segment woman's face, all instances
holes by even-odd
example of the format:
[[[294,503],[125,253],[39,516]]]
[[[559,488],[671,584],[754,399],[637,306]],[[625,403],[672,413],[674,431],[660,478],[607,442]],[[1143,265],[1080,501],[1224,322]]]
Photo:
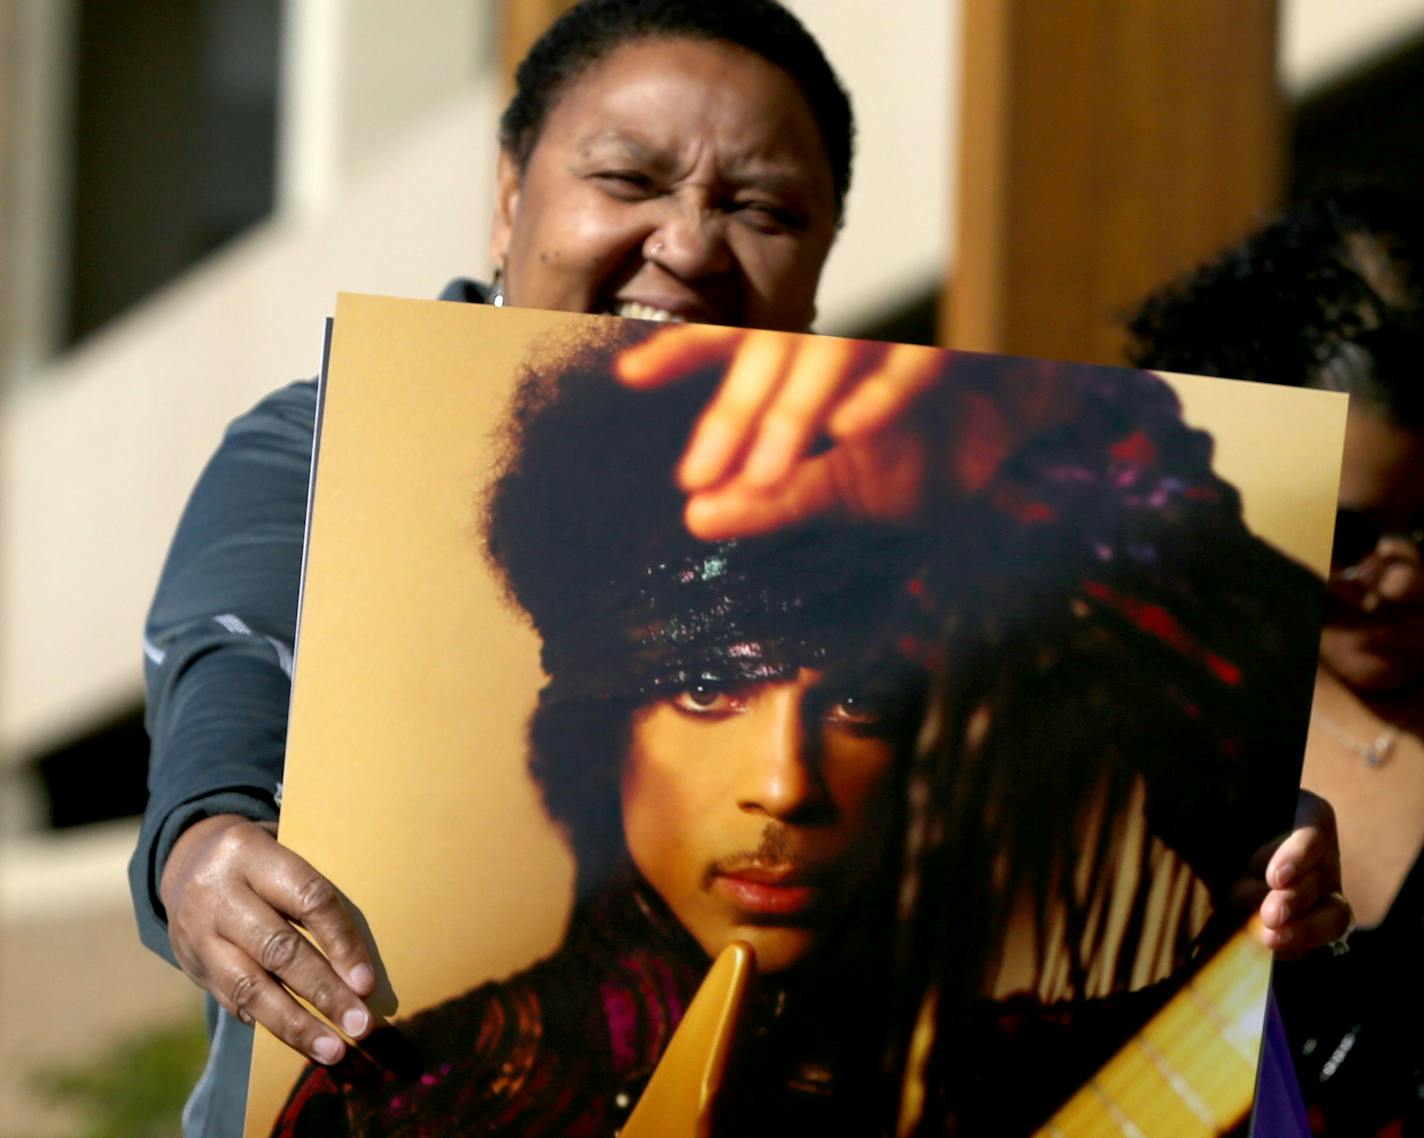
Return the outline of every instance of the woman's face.
[[[624,44],[588,69],[555,101],[522,173],[509,154],[501,154],[491,247],[494,263],[503,268],[507,301],[520,306],[803,331],[813,320],[815,289],[839,221],[832,174],[816,118],[789,75],[749,51],[724,43],[683,39],[649,39]]]
[[[1399,426],[1365,406],[1351,411],[1348,416],[1339,500],[1341,513],[1330,583],[1330,601],[1322,642],[1322,657],[1327,666],[1348,685],[1363,693],[1390,694],[1424,679],[1424,577],[1419,546],[1412,535],[1424,527],[1424,435]],[[1342,540],[1352,529],[1367,535],[1351,549]]]

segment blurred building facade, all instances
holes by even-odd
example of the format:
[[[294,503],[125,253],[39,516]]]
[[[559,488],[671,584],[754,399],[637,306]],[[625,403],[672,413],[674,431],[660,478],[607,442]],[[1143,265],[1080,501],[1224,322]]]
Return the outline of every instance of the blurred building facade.
[[[72,1054],[140,1021],[189,1011],[195,1000],[185,982],[142,954],[131,934],[123,870],[144,796],[139,627],[173,527],[187,493],[226,422],[281,382],[314,374],[337,289],[428,298],[455,274],[486,277],[495,127],[513,30],[559,5],[524,0],[164,0],[132,5],[92,0],[8,0],[0,6],[0,718],[0,1058],[11,1072],[44,1055]],[[961,150],[965,30],[975,16],[1011,11],[1015,0],[893,0],[870,15],[861,0],[791,0],[851,88],[861,125],[849,215],[822,289],[821,332],[930,339],[939,296],[953,290],[964,225],[959,194],[967,173]],[[1424,104],[1424,1],[1260,0],[1272,28],[1270,81],[1287,113],[1279,144],[1280,193],[1343,170],[1418,178],[1424,167],[1416,129]],[[17,1081],[0,1084],[0,1133],[28,1116]],[[1087,12],[1110,13],[1112,0],[1071,0]],[[54,954],[58,941],[86,946],[70,960]],[[92,979],[59,982],[76,969]]]

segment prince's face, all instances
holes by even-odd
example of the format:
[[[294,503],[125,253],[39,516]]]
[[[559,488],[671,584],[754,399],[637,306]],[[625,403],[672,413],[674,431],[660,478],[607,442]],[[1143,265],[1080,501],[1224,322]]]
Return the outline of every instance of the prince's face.
[[[643,706],[635,715],[630,748],[622,770],[621,793],[624,834],[634,865],[710,956],[735,939],[751,943],[762,971],[778,971],[801,961],[882,864],[899,790],[896,740],[905,732],[904,696],[872,683],[849,685],[830,682],[819,672],[803,669],[791,677],[731,687],[694,687]]]

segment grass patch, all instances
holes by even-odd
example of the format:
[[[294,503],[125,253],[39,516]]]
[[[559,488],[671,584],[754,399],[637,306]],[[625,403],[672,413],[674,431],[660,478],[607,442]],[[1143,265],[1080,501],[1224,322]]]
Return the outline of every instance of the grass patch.
[[[71,1112],[81,1123],[72,1138],[170,1138],[180,1133],[182,1105],[201,1074],[207,1055],[207,1043],[202,1014],[168,1025],[144,1030],[120,1039],[104,1053],[82,1063],[51,1066],[38,1071],[29,1079],[34,1094],[48,1103]]]

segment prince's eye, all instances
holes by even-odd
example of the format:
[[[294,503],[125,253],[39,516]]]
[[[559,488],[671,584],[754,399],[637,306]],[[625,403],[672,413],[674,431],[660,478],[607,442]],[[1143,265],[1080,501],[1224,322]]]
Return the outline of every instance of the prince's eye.
[[[828,709],[827,718],[833,722],[860,727],[876,726],[887,717],[883,700],[871,696],[848,694],[835,701]]]
[[[737,710],[743,705],[731,691],[709,684],[698,684],[682,690],[673,697],[671,701],[675,707],[684,712],[695,715],[714,715],[727,714]]]

